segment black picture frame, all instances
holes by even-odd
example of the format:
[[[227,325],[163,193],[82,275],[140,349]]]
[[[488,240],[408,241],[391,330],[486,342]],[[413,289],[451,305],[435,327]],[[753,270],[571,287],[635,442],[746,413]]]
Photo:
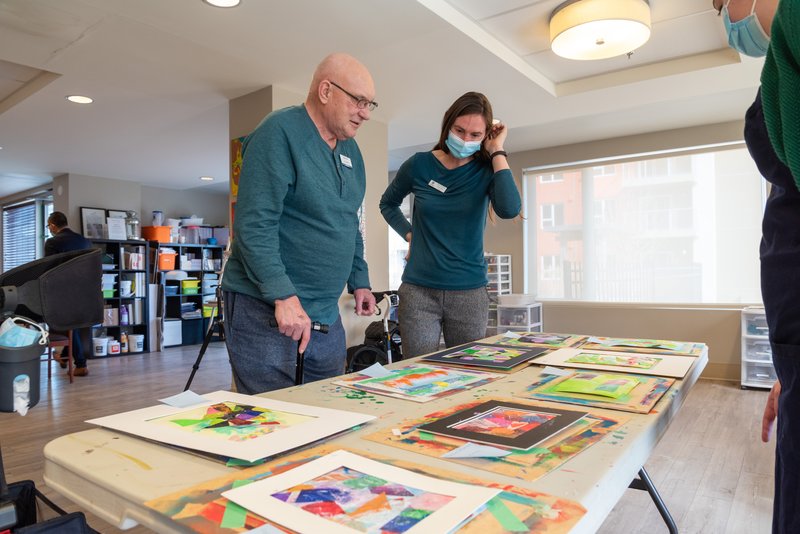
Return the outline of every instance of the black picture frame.
[[[443,364],[508,371],[538,356],[550,348],[544,347],[532,347],[507,346],[479,343],[470,343],[421,357],[425,362],[435,362]],[[522,353],[512,357],[505,361],[482,360],[471,358],[463,352],[472,348],[482,349],[487,348],[495,351],[506,352],[514,351]]]
[[[588,414],[584,411],[568,410],[496,400],[490,400],[468,409],[462,410],[444,418],[419,426],[418,430],[468,441],[522,450],[528,450],[557,433],[569,427]],[[523,425],[517,429],[520,433],[510,436],[505,436],[500,433],[492,433],[493,418],[502,421],[504,415],[513,414],[519,418],[512,422]],[[549,419],[528,430],[524,430],[525,420],[542,415]],[[486,431],[470,430],[470,428],[482,429]],[[506,428],[505,433],[514,433]],[[498,424],[495,428],[503,428]]]
[[[103,239],[105,236],[106,220],[106,210],[102,208],[84,207],[80,207],[81,229],[83,236],[90,240],[97,239]]]
[[[114,218],[127,218],[127,210],[115,210],[110,209],[106,210],[107,213],[107,217]]]

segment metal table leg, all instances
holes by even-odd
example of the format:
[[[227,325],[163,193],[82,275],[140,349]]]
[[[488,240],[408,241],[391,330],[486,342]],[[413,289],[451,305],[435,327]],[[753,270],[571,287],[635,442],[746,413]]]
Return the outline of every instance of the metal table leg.
[[[633,480],[628,487],[639,490],[647,490],[661,516],[668,528],[670,534],[677,534],[678,530],[674,520],[644,467],[638,471],[638,478]]]

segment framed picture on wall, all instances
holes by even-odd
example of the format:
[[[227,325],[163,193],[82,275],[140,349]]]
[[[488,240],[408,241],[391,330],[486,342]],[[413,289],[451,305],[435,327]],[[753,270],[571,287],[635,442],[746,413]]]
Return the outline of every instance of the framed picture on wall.
[[[105,225],[106,211],[105,209],[86,207],[80,207],[81,225],[83,235],[88,239],[103,239],[105,232]]]
[[[121,210],[113,210],[109,209],[108,211],[107,209],[107,217],[112,218],[120,218],[125,219],[127,216],[127,211]]]

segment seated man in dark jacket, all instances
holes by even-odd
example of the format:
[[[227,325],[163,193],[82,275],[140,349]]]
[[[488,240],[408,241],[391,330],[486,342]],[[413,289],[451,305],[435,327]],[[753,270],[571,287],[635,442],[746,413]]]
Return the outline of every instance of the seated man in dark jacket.
[[[45,256],[71,251],[92,248],[92,243],[87,239],[69,228],[66,216],[61,212],[55,211],[48,217],[47,226],[53,236],[45,242],[44,251]],[[73,374],[77,376],[88,376],[88,370],[82,348],[80,330],[74,330],[71,349],[75,367]],[[66,361],[59,358],[62,368],[66,367]]]

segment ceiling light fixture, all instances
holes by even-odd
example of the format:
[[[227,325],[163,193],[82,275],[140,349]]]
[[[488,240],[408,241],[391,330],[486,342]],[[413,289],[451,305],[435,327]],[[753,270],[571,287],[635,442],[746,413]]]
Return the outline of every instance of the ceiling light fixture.
[[[560,5],[553,13],[550,20],[550,32],[551,48],[555,54],[568,59],[583,60],[605,59],[629,53],[647,42],[651,32],[651,18],[648,0],[571,0]]]
[[[79,104],[91,104],[94,100],[91,98],[86,96],[76,95],[69,95],[65,97],[68,101]]]
[[[198,178],[202,181],[213,181],[214,179],[214,177],[210,176],[201,176]]]
[[[203,2],[215,7],[226,8],[236,7],[240,4],[240,0],[203,0]]]

